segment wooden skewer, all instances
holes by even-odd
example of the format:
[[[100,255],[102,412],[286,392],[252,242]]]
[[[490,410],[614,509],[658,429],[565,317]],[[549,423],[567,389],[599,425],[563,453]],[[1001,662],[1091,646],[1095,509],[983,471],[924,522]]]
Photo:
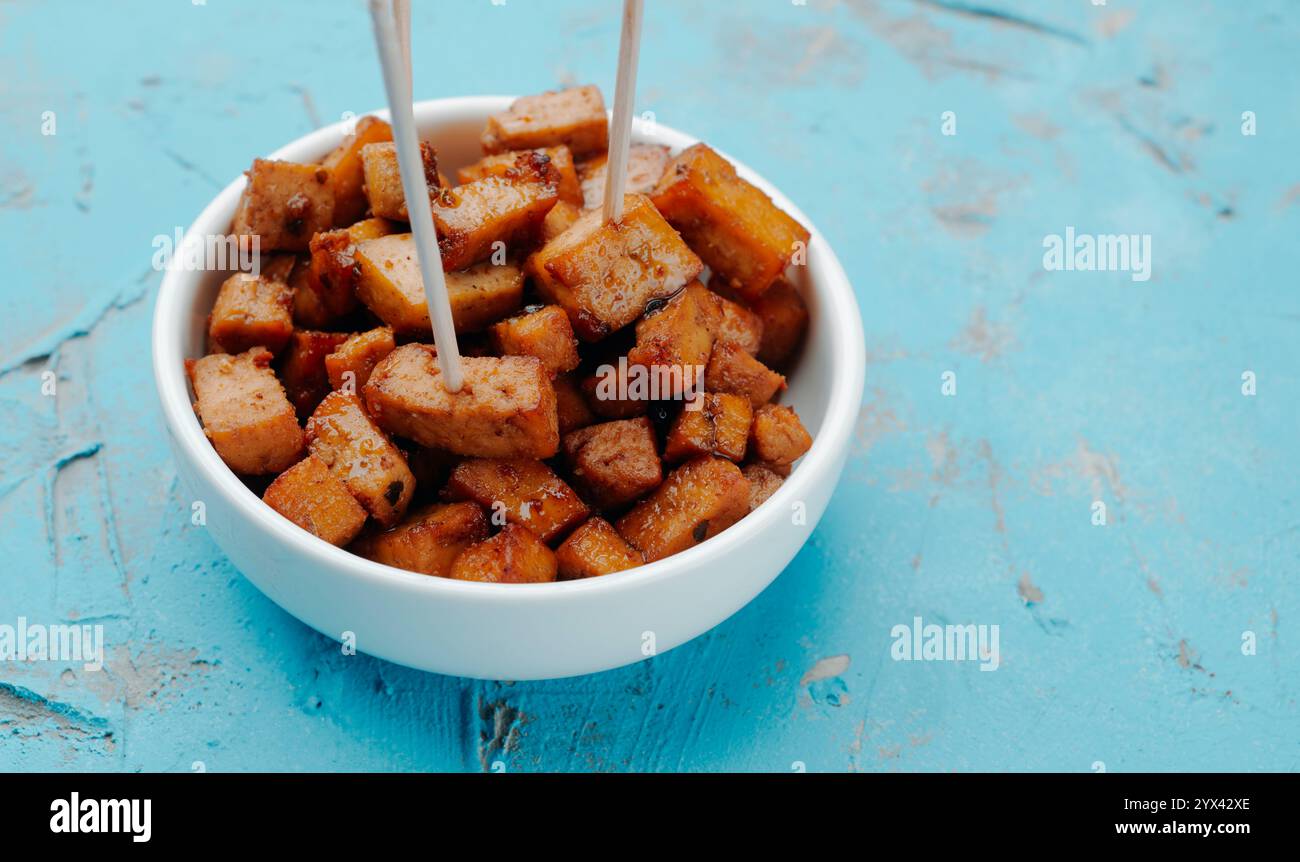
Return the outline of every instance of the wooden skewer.
[[[432,326],[444,387],[451,392],[458,392],[463,386],[463,370],[456,337],[413,114],[409,57],[409,47],[404,53],[403,45],[409,46],[409,30],[404,35],[398,31],[404,16],[409,16],[409,7],[401,0],[368,0],[382,68],[402,183]]]
[[[644,4],[643,0],[624,0],[615,100],[611,121],[603,215],[605,222],[618,222],[622,217],[636,82],[640,35]]]

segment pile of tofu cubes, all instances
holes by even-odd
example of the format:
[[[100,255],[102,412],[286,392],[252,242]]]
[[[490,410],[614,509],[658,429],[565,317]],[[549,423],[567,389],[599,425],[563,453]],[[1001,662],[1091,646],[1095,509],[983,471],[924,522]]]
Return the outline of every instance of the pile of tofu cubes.
[[[217,453],[272,509],[321,539],[378,562],[429,575],[487,582],[526,583],[601,576],[682,552],[728,528],[771,496],[813,441],[793,409],[775,403],[809,319],[803,298],[783,274],[808,246],[809,232],[704,143],[672,156],[667,147],[638,144],[631,147],[622,220],[608,224],[602,217],[609,126],[600,90],[584,86],[519,99],[489,121],[481,136],[484,158],[449,177],[439,171],[435,142],[421,142],[425,176],[466,377],[455,394],[443,387],[390,127],[375,117],[362,118],[342,144],[316,165],[254,160],[231,232],[261,252],[257,273],[238,272],[223,283],[209,317],[208,356],[186,362],[200,420]],[[694,384],[644,398],[633,386],[601,386],[615,374],[702,368]]]

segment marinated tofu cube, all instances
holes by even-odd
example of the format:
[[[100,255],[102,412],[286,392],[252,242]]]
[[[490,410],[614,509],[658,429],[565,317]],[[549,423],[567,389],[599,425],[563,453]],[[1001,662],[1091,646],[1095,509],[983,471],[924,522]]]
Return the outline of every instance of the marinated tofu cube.
[[[571,488],[541,461],[529,459],[469,459],[454,467],[444,493],[450,500],[468,499],[484,507],[495,515],[500,514],[508,522],[520,524],[533,532],[546,543],[565,534],[589,515],[588,508]]]
[[[275,354],[283,349],[293,332],[293,292],[286,282],[263,275],[236,273],[228,278],[221,287],[209,318],[208,337],[210,351],[224,353],[240,353],[260,345]]]
[[[406,335],[429,335],[431,325],[422,278],[412,234],[393,235],[361,242],[355,254],[358,265],[357,296],[377,316],[397,332]],[[495,265],[484,261],[463,271],[445,273],[445,278],[454,324],[458,333],[478,331],[512,313],[523,303],[524,275],[520,268],[512,264]]]
[[[629,148],[625,189],[626,193],[652,195],[671,157],[667,146],[644,144],[632,144]],[[581,205],[587,210],[603,208],[607,172],[607,154],[601,154],[579,165],[578,174],[582,197]]]
[[[647,562],[653,562],[697,545],[732,525],[749,511],[749,483],[736,465],[724,459],[713,457],[704,457],[686,463],[672,472],[662,485],[617,522],[617,530],[631,545],[643,553]]]
[[[678,385],[672,388],[671,395],[676,396],[699,380],[709,359],[715,336],[721,327],[722,315],[715,297],[699,281],[693,281],[661,307],[636,323],[636,345],[628,354],[628,363],[653,368],[660,365],[679,370]]]
[[[594,84],[515,99],[507,111],[491,116],[481,137],[483,153],[492,154],[513,150],[562,145],[568,147],[574,158],[582,158],[606,150],[608,145],[608,121],[600,90]]]
[[[368,380],[375,365],[394,350],[396,346],[392,329],[384,326],[350,336],[325,358],[324,363],[331,389],[358,393]]]
[[[311,266],[311,258],[304,254],[297,261],[290,274],[288,283],[293,295],[292,306],[292,316],[295,327],[305,329],[320,329],[331,325],[337,317],[327,309],[320,297],[319,288],[313,283],[315,279]]]
[[[402,453],[367,414],[357,394],[333,392],[324,399],[307,422],[306,434],[309,450],[343,480],[349,491],[381,526],[388,527],[396,523],[406,511],[415,488],[415,479]]]
[[[322,166],[256,159],[251,168],[234,217],[232,231],[242,242],[250,242],[253,236],[259,237],[259,248],[264,252],[273,250],[306,251],[312,235],[333,226],[334,193],[329,181],[329,171]]]
[[[349,334],[296,329],[282,357],[280,368],[280,376],[288,397],[300,418],[308,417],[331,389],[325,365],[325,357],[348,339]]]
[[[376,366],[362,392],[368,409],[381,428],[425,446],[439,448],[468,457],[505,458],[549,458],[557,453],[559,441],[555,394],[546,370],[535,357],[462,357],[465,384],[459,392],[451,393],[444,386],[434,346],[412,343],[396,349]]]
[[[630,546],[607,521],[597,516],[593,516],[577,528],[556,550],[559,580],[568,580],[594,577],[634,568],[643,564],[643,559],[640,553]]]
[[[788,466],[808,451],[812,444],[812,439],[794,410],[788,407],[766,403],[756,410],[749,434],[752,456],[760,462],[767,465]]]
[[[359,270],[355,256],[359,243],[394,233],[394,224],[385,219],[374,218],[357,222],[348,227],[320,233],[313,237],[310,244],[312,278],[307,284],[317,291],[325,308],[335,317],[350,313],[359,305],[356,294]]]
[[[432,207],[444,269],[448,271],[461,269],[489,257],[498,247],[497,242],[509,247],[521,241],[531,241],[538,235],[543,219],[558,200],[559,173],[549,159],[530,151],[518,156],[513,167],[499,175],[491,175],[446,192]]]
[[[541,242],[546,243],[568,230],[582,216],[582,209],[576,205],[561,200],[556,203],[543,219],[540,232]]]
[[[770,469],[760,464],[750,464],[742,467],[742,472],[750,484],[750,488],[748,508],[750,512],[756,509],[764,502],[783,484],[784,480],[782,476]]]
[[[557,190],[560,201],[582,206],[583,198],[572,154],[567,147],[562,145],[537,149],[532,151],[550,160],[558,175]],[[458,181],[462,186],[489,176],[504,176],[514,167],[518,157],[530,151],[510,151],[487,156],[474,164],[459,170],[457,174]]]
[[[409,222],[409,218],[395,144],[391,142],[367,143],[361,149],[365,190],[373,216],[400,221]],[[441,184],[441,177],[437,169],[436,150],[427,142],[421,142],[420,147],[425,183],[428,189],[431,203],[441,198],[445,192]]]
[[[434,503],[413,512],[403,521],[391,529],[364,534],[352,546],[353,551],[375,562],[427,575],[449,577],[456,558],[467,548],[488,538],[488,521],[481,507],[467,501],[448,504]]]
[[[763,342],[764,327],[763,320],[759,315],[738,303],[714,293],[713,295],[721,311],[721,322],[717,334],[718,339],[733,342],[750,355],[758,356]],[[775,289],[773,286],[767,293]]]
[[[542,583],[556,580],[557,566],[554,552],[528,529],[516,524],[507,524],[497,535],[471,546],[461,553],[453,564],[450,577],[454,579],[495,583]]]
[[[641,418],[608,422],[573,430],[563,438],[564,454],[573,480],[585,496],[601,509],[613,508],[634,501],[655,488],[662,482],[663,476],[654,430],[649,418]]]
[[[666,440],[664,455],[666,462],[675,463],[706,455],[715,454],[739,463],[745,455],[750,427],[755,414],[747,396],[728,393],[707,393],[703,395],[701,409],[682,409],[675,419]]]
[[[560,435],[565,435],[574,430],[595,423],[597,418],[588,405],[577,380],[570,374],[561,374],[554,378],[553,384],[556,394],[558,423]]]
[[[549,305],[508,319],[495,324],[488,330],[496,352],[505,355],[530,355],[539,358],[552,376],[572,370],[578,366],[580,359],[577,349],[578,344],[567,316],[559,306]]]
[[[362,148],[368,144],[392,141],[392,129],[388,123],[376,117],[367,115],[357,120],[353,132],[333,151],[321,163],[330,173],[330,181],[334,195],[334,224],[340,227],[348,226],[362,218],[370,204],[365,192],[365,180]]]
[[[715,345],[705,372],[705,390],[711,392],[728,392],[748,396],[755,409],[769,402],[775,394],[786,386],[784,377],[768,368],[734,343],[719,340]]]
[[[700,273],[703,264],[643,194],[625,196],[624,215],[619,224],[606,224],[599,210],[585,214],[563,233],[529,257],[526,267],[542,296],[564,308],[580,338],[595,342],[641,317],[650,301],[671,296]]]
[[[712,270],[714,279],[729,285],[747,299],[761,295],[780,275],[798,249],[806,249],[811,233],[777,206],[762,191],[737,175],[733,165],[702,142],[687,149],[672,160],[653,194],[654,204]]]
[[[269,486],[263,496],[264,501],[273,509],[295,524],[327,542],[341,547],[351,542],[364,526],[366,514],[341,480],[317,457],[309,455],[279,475]]]
[[[778,279],[774,284],[751,304],[751,309],[763,320],[763,328],[761,345],[757,355],[760,360],[774,368],[784,368],[802,342],[809,320],[808,310],[798,290],[786,279]]]
[[[299,459],[303,450],[304,438],[292,405],[270,366],[273,354],[260,347],[236,355],[212,354],[201,359],[187,361],[186,366],[196,397],[196,408],[207,436],[222,459],[234,472],[245,475],[276,475]]]

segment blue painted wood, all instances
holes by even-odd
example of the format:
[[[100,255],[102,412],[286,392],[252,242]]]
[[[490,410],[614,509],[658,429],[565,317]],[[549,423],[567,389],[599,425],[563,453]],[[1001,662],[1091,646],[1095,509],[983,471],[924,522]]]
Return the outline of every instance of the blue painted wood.
[[[718,144],[787,189],[834,243],[855,283],[869,339],[868,393],[846,477],[814,538],[773,587],[710,635],[643,665],[586,678],[535,684],[484,683],[427,675],[339,651],[251,588],[190,519],[163,438],[148,359],[153,237],[184,225],[249,159],[348,111],[362,112],[384,101],[361,4],[210,2],[9,2],[0,7],[0,334],[0,621],[99,622],[110,641],[109,668],[97,674],[54,662],[0,663],[0,769],[256,770],[261,769],[541,770],[909,770],[1296,769],[1300,531],[1297,492],[1300,174],[1295,6],[1286,2],[989,2],[648,3],[638,108]],[[612,93],[618,15],[615,2],[478,2],[416,9],[416,96],[529,91],[590,80]],[[932,623],[1000,625],[1000,669],[986,674],[971,663],[892,661],[890,629],[919,616]],[[1153,275],[1044,271],[1042,240],[1073,225],[1080,233],[1151,234]],[[1093,501],[1107,504],[1108,524],[1093,526]],[[1254,111],[1258,134],[1242,135],[1242,112]],[[956,373],[957,395],[941,394],[943,372]],[[1242,395],[1242,372],[1256,374],[1257,395]],[[55,112],[56,135],[40,134],[44,111]],[[942,135],[942,112],[955,112],[956,135]],[[57,395],[41,394],[44,372],[56,373]]]

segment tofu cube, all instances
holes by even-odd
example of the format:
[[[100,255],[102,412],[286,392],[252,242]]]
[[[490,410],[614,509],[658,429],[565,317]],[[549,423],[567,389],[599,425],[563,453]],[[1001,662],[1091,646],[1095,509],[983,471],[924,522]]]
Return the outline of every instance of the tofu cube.
[[[589,407],[598,416],[605,419],[627,419],[645,415],[648,411],[651,399],[648,390],[644,392],[634,386],[631,369],[624,356],[618,365],[601,365],[591,374],[586,375],[580,380],[579,385]]]
[[[560,537],[587,518],[590,513],[587,506],[566,483],[541,461],[529,459],[470,459],[461,462],[453,470],[444,492],[448,499],[473,501],[495,514],[499,512],[508,522],[520,524],[533,532],[545,543]]]
[[[488,176],[444,193],[432,207],[444,269],[448,271],[461,269],[489,257],[498,242],[509,246],[522,241],[530,242],[538,235],[543,219],[558,200],[559,173],[547,157],[529,151],[518,156],[513,167],[501,174]]]
[[[400,334],[426,336],[431,333],[431,322],[412,234],[405,233],[364,241],[359,245],[355,254],[358,266],[357,296],[378,317]],[[458,333],[478,331],[512,313],[523,303],[524,275],[520,268],[512,264],[495,265],[484,261],[465,270],[445,273],[445,279],[455,327]]]
[[[593,516],[577,528],[556,550],[559,580],[569,580],[594,577],[625,570],[642,565],[644,561],[640,553],[630,546],[607,521],[597,516]]]
[[[549,458],[558,452],[559,440],[555,393],[546,370],[535,357],[461,357],[465,380],[461,391],[452,394],[444,387],[433,346],[411,343],[396,349],[376,366],[362,392],[368,409],[381,428],[425,446],[439,448],[468,457],[503,458]]]
[[[208,338],[210,352],[239,353],[260,346],[278,354],[283,349],[293,332],[293,292],[286,282],[263,275],[236,273],[223,282],[209,317]]]
[[[608,145],[608,120],[600,90],[594,84],[517,98],[507,111],[491,116],[481,137],[483,153],[492,154],[513,150],[562,145],[567,146],[575,158],[582,158],[606,150]]]
[[[241,195],[233,221],[232,231],[244,244],[257,235],[261,252],[276,250],[306,251],[312,235],[333,226],[334,195],[329,180],[329,171],[322,166],[256,159],[247,173],[247,183]]]
[[[809,315],[807,308],[798,290],[786,279],[778,279],[769,289],[751,303],[751,309],[763,320],[763,330],[760,348],[757,355],[760,360],[774,368],[783,368],[792,359],[803,339],[808,325]]]
[[[675,380],[670,380],[671,395],[677,396],[701,383],[703,371],[709,359],[715,336],[721,327],[722,313],[715,297],[699,281],[692,281],[659,309],[649,313],[636,323],[636,345],[627,355],[629,364],[649,367],[662,366],[680,371]]]
[[[373,216],[405,222],[410,222],[395,144],[391,142],[366,143],[361,149],[365,191]],[[425,183],[428,189],[431,202],[441,199],[444,192],[437,166],[436,151],[428,142],[421,142],[420,147]]]
[[[541,241],[546,243],[568,230],[582,215],[582,209],[576,205],[560,200],[551,209],[544,218],[541,225],[540,233]]]
[[[309,455],[282,473],[272,482],[263,495],[263,500],[273,509],[295,524],[327,542],[341,547],[351,542],[365,524],[366,512],[351,495],[342,481],[317,457]]]
[[[654,562],[699,544],[733,524],[749,511],[749,483],[737,466],[722,458],[704,457],[686,463],[672,472],[662,485],[617,522],[618,532],[634,547],[643,553],[647,562]]]
[[[471,546],[461,553],[453,564],[450,577],[454,579],[495,583],[538,583],[555,581],[557,574],[556,558],[551,549],[526,528],[516,524],[507,524],[497,535]]]
[[[781,405],[765,404],[755,411],[753,423],[749,433],[751,452],[756,460],[767,465],[788,466],[808,451],[812,444],[812,438],[793,409]]]
[[[325,357],[347,340],[349,334],[299,329],[295,330],[282,357],[279,374],[287,395],[300,418],[308,417],[331,389],[325,365]]]
[[[502,355],[530,355],[539,358],[552,376],[572,370],[578,366],[580,359],[577,349],[578,343],[566,314],[559,306],[549,305],[499,322],[490,327],[489,334],[494,348]]]
[[[339,317],[354,311],[358,304],[357,296],[358,268],[355,256],[359,243],[394,233],[395,225],[386,219],[374,218],[357,222],[346,228],[323,232],[314,236],[310,242],[312,279],[306,283],[320,295],[323,305],[332,316]]]
[[[743,460],[754,415],[753,409],[747,396],[726,393],[705,393],[699,410],[684,409],[679,412],[672,425],[665,444],[664,459],[672,464],[706,455],[715,454],[735,462]]]
[[[597,418],[588,405],[577,380],[570,374],[562,374],[554,377],[553,384],[556,394],[558,423],[560,435],[565,435],[574,430],[595,423]]]
[[[721,321],[717,334],[719,339],[733,342],[746,352],[753,356],[758,356],[763,342],[764,328],[763,319],[756,313],[738,303],[714,293],[712,293],[721,311]],[[775,289],[774,285],[765,295]]]
[[[368,380],[375,365],[394,350],[396,346],[392,329],[384,326],[350,336],[325,358],[324,363],[331,389],[359,392]]]
[[[489,537],[488,521],[482,509],[474,503],[460,502],[448,504],[433,503],[413,512],[401,523],[390,529],[362,535],[353,545],[351,550],[375,562],[427,575],[449,577],[456,558],[469,547]]]
[[[297,260],[288,279],[288,284],[292,292],[292,316],[295,327],[303,329],[319,329],[330,326],[336,318],[325,306],[320,297],[319,288],[314,284],[315,278],[312,272],[310,256],[302,255]]]
[[[784,377],[768,368],[733,342],[718,341],[715,345],[705,372],[705,390],[711,392],[727,392],[744,395],[750,398],[752,405],[757,408],[770,401],[775,394],[786,386]]]
[[[303,450],[304,438],[292,405],[270,366],[272,354],[263,348],[255,348],[240,354],[212,354],[201,359],[187,361],[186,366],[196,397],[196,408],[207,436],[222,459],[236,473],[246,475],[276,475],[299,459]]]
[[[560,201],[581,206],[584,200],[572,154],[566,146],[561,145],[528,151],[514,150],[487,156],[470,166],[460,169],[457,173],[458,182],[463,186],[488,176],[504,176],[514,167],[518,157],[528,152],[533,152],[548,159],[557,172],[557,193]]]
[[[343,142],[322,161],[322,166],[329,170],[334,197],[334,224],[340,227],[348,226],[362,218],[370,205],[365,192],[365,181],[362,148],[368,144],[393,141],[392,130],[388,123],[376,117],[367,115],[357,120],[353,133],[346,137]]]
[[[729,285],[746,298],[758,297],[776,280],[799,248],[806,248],[811,233],[773,203],[765,193],[737,175],[733,165],[702,142],[687,149],[672,160],[653,194],[654,204],[712,270],[714,279]]]
[[[750,490],[748,507],[750,512],[754,511],[774,493],[783,484],[784,480],[782,476],[761,464],[750,464],[742,467],[742,472],[750,484]]]
[[[622,221],[618,224],[606,224],[600,211],[589,212],[527,259],[526,270],[533,277],[540,295],[564,308],[580,338],[595,342],[641,317],[650,301],[671,296],[700,273],[703,264],[643,194],[626,196]]]
[[[669,148],[661,145],[633,144],[629,148],[627,170],[624,189],[625,193],[652,194],[664,172],[671,157]],[[608,155],[603,153],[578,165],[578,177],[582,196],[581,205],[587,210],[603,208],[607,171]]]
[[[309,450],[343,480],[349,491],[381,527],[393,526],[405,513],[415,489],[415,479],[402,453],[367,414],[357,394],[333,392],[324,399],[307,422],[306,434]]]
[[[585,496],[601,509],[613,508],[632,502],[659,486],[664,479],[653,426],[647,417],[615,421],[593,425],[570,432],[562,439],[565,458],[573,480]]]

